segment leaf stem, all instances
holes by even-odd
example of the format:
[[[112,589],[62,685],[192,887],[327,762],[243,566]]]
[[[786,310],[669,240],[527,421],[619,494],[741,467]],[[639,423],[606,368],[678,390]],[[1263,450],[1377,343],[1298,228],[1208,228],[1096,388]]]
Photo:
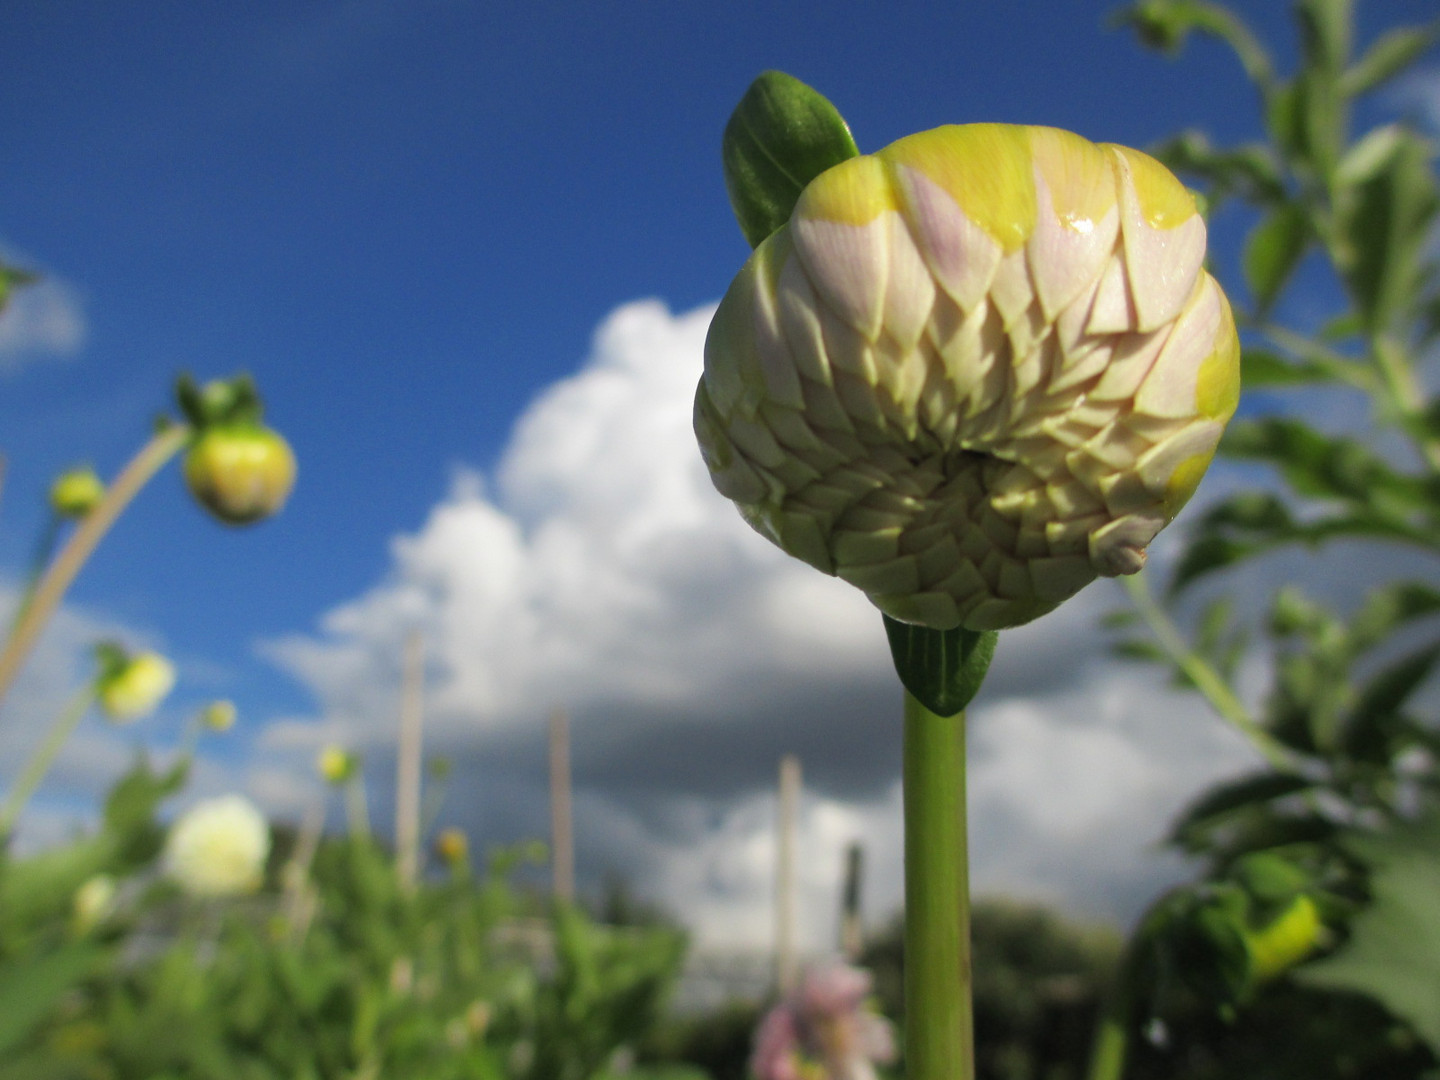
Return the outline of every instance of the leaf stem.
[[[965,777],[965,714],[942,718],[929,710],[906,690],[904,697],[903,797],[905,830],[905,1067],[908,1080],[975,1080]]]
[[[95,701],[95,684],[93,680],[74,696],[52,726],[45,739],[31,756],[0,808],[0,849],[6,845],[22,811],[50,768],[58,754]]]
[[[24,661],[71,583],[115,520],[143,486],[190,438],[192,431],[187,425],[175,425],[156,433],[126,466],[107,489],[103,500],[79,524],[37,585],[28,605],[9,636],[0,655],[0,704],[4,701]]]
[[[1177,667],[1187,675],[1220,716],[1245,736],[1276,770],[1292,775],[1300,770],[1294,755],[1255,720],[1224,679],[1205,659],[1189,647],[1175,624],[1151,595],[1143,574],[1135,574],[1121,579],[1137,610],[1145,620],[1159,644]]]

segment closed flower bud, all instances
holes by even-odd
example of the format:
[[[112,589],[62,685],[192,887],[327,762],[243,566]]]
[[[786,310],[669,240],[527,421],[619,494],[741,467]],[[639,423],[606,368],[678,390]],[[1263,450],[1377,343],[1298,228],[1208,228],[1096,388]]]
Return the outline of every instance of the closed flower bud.
[[[1164,167],[1143,153],[1049,128],[977,124],[936,128],[832,167],[807,185],[787,223],[760,245],[726,293],[710,329],[695,407],[695,428],[714,483],[752,525],[789,553],[862,589],[889,616],[934,628],[1001,629],[1037,618],[1098,577],[1137,572],[1148,544],[1192,494],[1238,401],[1239,346],[1228,302],[1202,265],[1206,231],[1192,197]]]
[[[165,657],[153,652],[143,652],[130,656],[116,646],[107,643],[97,649],[102,669],[96,681],[96,695],[101,708],[108,718],[117,722],[128,722],[147,716],[155,711],[174,686],[176,675],[174,667]]]
[[[264,817],[254,805],[240,796],[232,795],[198,803],[185,812],[172,826],[167,837],[163,858],[166,873],[191,895],[201,897],[222,897],[252,892],[260,886],[270,847],[269,827]]]
[[[97,874],[88,879],[75,891],[72,901],[72,924],[77,934],[83,935],[88,933],[108,917],[115,908],[117,892],[117,886],[114,878],[106,874]]]
[[[200,718],[201,722],[207,729],[219,733],[227,732],[235,723],[237,716],[237,709],[232,701],[223,699],[212,702],[201,711]]]
[[[342,784],[354,774],[357,764],[355,757],[340,747],[332,745],[322,749],[317,758],[317,770],[324,780],[332,784]]]
[[[1305,959],[1323,943],[1326,932],[1318,907],[1309,896],[1303,894],[1294,898],[1287,907],[1261,928],[1247,931],[1243,936],[1250,956],[1253,979],[1260,982],[1271,980]]]
[[[52,510],[57,516],[74,519],[84,518],[103,500],[105,492],[103,484],[92,468],[83,466],[68,470],[60,475],[50,487],[49,499]]]
[[[190,447],[184,461],[184,476],[191,493],[211,513],[225,524],[240,525],[253,523],[279,512],[293,487],[296,475],[296,462],[288,443],[273,430],[254,424],[219,424],[205,428]]]
[[[465,833],[457,828],[447,828],[439,833],[435,841],[435,851],[448,865],[458,866],[464,863],[468,856],[468,841]]]

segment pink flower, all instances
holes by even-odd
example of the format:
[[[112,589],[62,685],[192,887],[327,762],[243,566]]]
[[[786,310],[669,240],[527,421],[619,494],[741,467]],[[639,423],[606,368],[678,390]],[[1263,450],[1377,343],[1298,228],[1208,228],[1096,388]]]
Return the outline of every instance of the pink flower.
[[[756,1080],[874,1080],[874,1064],[894,1061],[895,1045],[891,1024],[868,1006],[872,980],[867,972],[844,964],[834,963],[806,970],[797,988],[766,1015],[757,1032],[750,1068]]]

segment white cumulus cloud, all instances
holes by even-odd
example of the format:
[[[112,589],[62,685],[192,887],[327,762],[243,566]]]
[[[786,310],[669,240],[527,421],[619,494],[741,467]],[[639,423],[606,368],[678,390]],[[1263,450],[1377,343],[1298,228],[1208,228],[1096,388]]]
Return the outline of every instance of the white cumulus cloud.
[[[73,286],[58,278],[45,276],[35,283],[14,288],[10,293],[8,302],[0,313],[0,373],[14,372],[30,362],[43,357],[69,357],[78,352],[85,340],[86,322],[79,294]],[[0,258],[6,264],[25,265],[22,259]]]
[[[582,370],[548,389],[520,418],[493,478],[463,471],[420,528],[393,541],[391,571],[369,591],[324,615],[316,632],[269,642],[266,653],[315,690],[324,715],[274,724],[266,736],[275,790],[293,790],[320,744],[337,740],[364,751],[374,765],[372,800],[383,814],[403,640],[414,629],[425,636],[429,743],[457,764],[445,813],[492,842],[546,834],[544,726],[556,706],[572,715],[577,843],[582,882],[614,869],[691,921],[703,942],[758,945],[769,939],[775,850],[773,780],[781,753],[800,754],[808,783],[801,820],[802,940],[813,949],[833,941],[843,851],[853,839],[867,845],[868,911],[881,916],[900,903],[899,698],[879,616],[860,593],[789,558],[752,532],[710,484],[690,431],[691,402],[712,307],[674,315],[657,301],[621,306],[601,325]],[[1194,701],[1168,693],[1144,672],[1104,661],[1094,619],[1117,599],[1098,585],[1048,618],[1003,636],[991,677],[972,714],[970,786],[976,885],[1046,897],[1092,914],[1123,918],[1176,867],[1153,851],[1168,817],[1215,775],[1245,767],[1249,753]]]

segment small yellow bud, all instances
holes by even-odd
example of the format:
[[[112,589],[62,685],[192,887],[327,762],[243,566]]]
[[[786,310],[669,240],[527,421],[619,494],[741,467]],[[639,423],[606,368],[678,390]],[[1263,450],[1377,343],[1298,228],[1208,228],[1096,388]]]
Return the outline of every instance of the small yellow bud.
[[[75,892],[72,905],[73,925],[77,934],[86,934],[104,920],[114,910],[117,892],[117,886],[114,878],[106,874],[97,874],[83,883]]]
[[[176,676],[174,667],[165,657],[153,652],[142,652],[129,657],[112,646],[107,646],[102,661],[102,671],[96,681],[96,695],[102,710],[113,722],[129,722],[149,715],[155,711],[174,686]]]
[[[352,776],[356,768],[356,758],[339,746],[331,745],[322,749],[317,758],[317,769],[322,778],[332,784],[341,784]]]
[[[288,498],[296,478],[296,462],[288,443],[272,429],[252,425],[218,425],[206,428],[188,450],[184,463],[184,474],[189,489],[202,506],[222,522],[233,525],[250,524],[277,513]]]
[[[458,828],[447,828],[439,833],[435,841],[435,849],[440,858],[448,864],[455,866],[464,862],[468,855],[468,840],[466,834]]]
[[[269,826],[260,811],[246,799],[233,795],[196,803],[171,826],[162,858],[167,874],[191,895],[205,897],[238,895],[255,891],[262,883],[265,862],[270,850]]]
[[[94,471],[88,465],[71,469],[61,474],[52,484],[49,494],[50,505],[55,514],[63,518],[77,519],[85,517],[101,502],[105,493],[104,485]]]
[[[201,722],[207,729],[219,733],[227,732],[235,723],[237,716],[237,710],[233,702],[223,699],[212,702],[203,709],[200,715]]]
[[[1267,981],[1276,977],[1304,959],[1323,943],[1325,927],[1317,907],[1308,895],[1300,894],[1281,913],[1263,928],[1245,933],[1244,937],[1250,956],[1253,976],[1258,981]]]
[[[939,629],[993,630],[1023,624],[1052,609],[1097,577],[1138,572],[1149,543],[1196,489],[1238,399],[1239,345],[1229,303],[1202,265],[1207,234],[1191,195],[1161,164],[1141,153],[1045,127],[974,124],[936,128],[834,166],[805,187],[788,222],[758,246],[728,290],[710,326],[693,418],[711,480],[753,527],[793,556],[855,585],[895,619]]]

